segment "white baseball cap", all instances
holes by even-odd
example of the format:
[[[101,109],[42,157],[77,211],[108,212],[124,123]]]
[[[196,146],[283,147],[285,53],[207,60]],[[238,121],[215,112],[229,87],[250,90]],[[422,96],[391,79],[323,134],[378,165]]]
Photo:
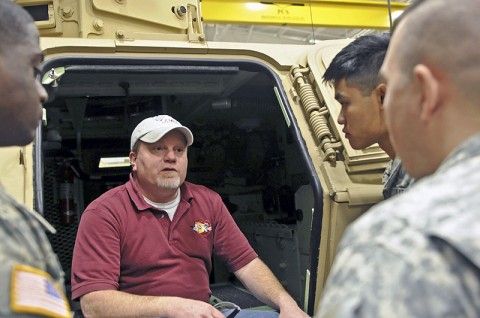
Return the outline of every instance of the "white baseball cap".
[[[178,121],[171,117],[167,115],[159,115],[153,117],[147,118],[140,122],[136,127],[133,132],[131,136],[131,150],[134,147],[135,143],[139,140],[149,143],[153,143],[161,139],[164,135],[172,130],[176,129],[183,133],[186,139],[187,145],[188,146],[192,145],[193,141],[193,135],[191,131],[186,127],[181,125]]]

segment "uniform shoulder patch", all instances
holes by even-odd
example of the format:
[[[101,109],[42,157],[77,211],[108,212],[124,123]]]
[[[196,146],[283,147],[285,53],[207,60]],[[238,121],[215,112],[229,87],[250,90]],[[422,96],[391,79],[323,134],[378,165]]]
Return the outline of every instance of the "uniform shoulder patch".
[[[36,268],[24,265],[17,265],[13,267],[11,285],[10,291],[11,307],[12,312],[35,314],[50,317],[72,317],[70,307],[66,297],[59,286],[55,284],[52,278],[48,273]]]

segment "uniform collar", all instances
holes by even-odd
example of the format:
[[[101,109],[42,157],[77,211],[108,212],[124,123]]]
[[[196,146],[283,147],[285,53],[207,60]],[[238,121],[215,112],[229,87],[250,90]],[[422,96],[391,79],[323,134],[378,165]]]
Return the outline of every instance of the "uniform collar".
[[[445,171],[463,161],[476,156],[480,155],[480,133],[478,133],[473,135],[451,152],[450,154],[443,162],[437,170],[437,172],[441,172]]]

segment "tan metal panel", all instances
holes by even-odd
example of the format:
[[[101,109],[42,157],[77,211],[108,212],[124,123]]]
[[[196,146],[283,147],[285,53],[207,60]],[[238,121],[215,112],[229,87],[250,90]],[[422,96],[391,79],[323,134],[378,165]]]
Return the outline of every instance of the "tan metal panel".
[[[0,149],[0,182],[7,192],[20,202],[31,208],[33,207],[33,171],[32,148],[32,144],[25,147],[8,147]]]

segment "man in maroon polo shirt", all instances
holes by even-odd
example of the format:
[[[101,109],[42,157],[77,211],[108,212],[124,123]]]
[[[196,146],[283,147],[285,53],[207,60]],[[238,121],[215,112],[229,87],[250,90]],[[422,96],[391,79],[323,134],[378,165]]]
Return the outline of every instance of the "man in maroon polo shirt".
[[[235,223],[218,194],[203,186],[185,182],[188,163],[187,151],[193,140],[192,132],[170,116],[162,115],[143,120],[132,133],[130,159],[132,167],[132,173],[128,182],[105,193],[88,206],[81,218],[74,251],[72,267],[72,299],[80,299],[82,310],[85,316],[116,317],[225,317],[222,313],[209,304],[209,274],[212,268],[211,259],[213,253],[226,262],[227,266],[254,295],[267,304],[280,310],[280,317],[308,317],[282,287],[269,269],[259,258]],[[254,317],[278,317],[272,312],[259,312]],[[247,316],[247,311],[241,311],[237,317]]]

